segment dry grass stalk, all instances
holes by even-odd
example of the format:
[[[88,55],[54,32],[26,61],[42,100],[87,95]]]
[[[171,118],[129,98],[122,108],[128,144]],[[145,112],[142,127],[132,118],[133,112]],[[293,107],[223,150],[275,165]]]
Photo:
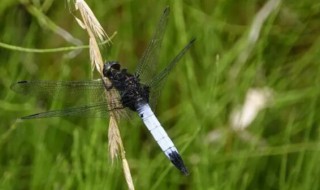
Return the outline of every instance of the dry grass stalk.
[[[95,38],[90,37],[89,42],[89,47],[90,57],[92,69],[93,71],[95,67],[99,73],[102,77],[103,76],[102,71],[103,73],[103,63],[101,54],[96,40],[95,39]],[[94,35],[89,31],[88,31],[89,35]]]
[[[277,11],[279,6],[281,5],[281,0],[268,0],[263,6],[255,16],[250,28],[249,34],[248,35],[244,40],[244,45],[241,49],[241,52],[237,58],[236,62],[235,67],[231,70],[230,75],[234,78],[238,76],[243,66],[247,61],[256,45],[260,35],[261,35],[262,28],[267,20],[272,14],[273,13]]]
[[[97,36],[102,42],[106,37],[108,40],[110,39],[98,21],[90,8],[84,0],[76,0],[75,5],[76,9],[79,10],[83,20],[86,27],[86,28],[90,28],[90,30],[94,32],[94,36]]]
[[[80,26],[88,32],[90,44],[90,57],[92,66],[96,68],[103,78],[103,60],[99,48],[96,38],[100,38],[98,39],[102,42],[105,38],[110,39],[105,32],[89,7],[84,0],[75,0],[75,6],[78,11],[79,9],[82,19],[82,20],[76,18],[76,19]],[[110,112],[110,116],[108,136],[109,142],[109,150],[112,161],[120,152],[120,156],[122,160],[123,168],[124,173],[128,188],[133,190],[134,188],[130,171],[128,163],[125,156],[125,152],[117,123],[117,118],[116,113]],[[106,91],[107,98],[112,98],[113,94]],[[107,85],[111,83],[105,77],[104,79]]]

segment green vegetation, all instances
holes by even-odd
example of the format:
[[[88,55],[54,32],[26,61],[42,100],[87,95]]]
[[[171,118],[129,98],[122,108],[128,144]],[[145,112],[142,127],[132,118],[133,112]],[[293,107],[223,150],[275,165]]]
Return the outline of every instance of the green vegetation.
[[[248,0],[244,1],[179,1],[87,1],[108,34],[118,31],[111,46],[104,45],[102,51],[105,60],[118,60],[132,72],[150,38],[165,5],[171,6],[170,20],[162,48],[160,66],[164,66],[192,37],[196,37],[196,43],[172,72],[158,101],[157,115],[180,151],[190,171],[190,176],[184,176],[170,164],[139,119],[134,117],[133,121],[123,121],[119,125],[136,189],[267,189],[320,189],[320,121],[319,117],[320,109],[320,2],[312,0],[298,1],[284,1],[277,5],[277,0],[265,1]],[[109,158],[107,132],[109,122],[105,119],[55,118],[17,122],[18,117],[42,111],[62,107],[58,101],[46,106],[34,98],[27,98],[12,92],[9,88],[13,82],[21,80],[84,80],[97,77],[96,73],[92,74],[88,50],[31,53],[17,48],[8,49],[0,44],[0,183],[0,189],[127,189],[120,160],[112,162]],[[0,5],[0,42],[20,47],[43,50],[89,44],[87,34],[80,28],[72,15],[80,15],[64,1],[51,1],[4,0]],[[244,103],[249,89],[269,89],[269,100],[265,108],[260,110],[252,122],[242,130],[231,127],[231,113]],[[69,38],[59,27],[73,36]]]

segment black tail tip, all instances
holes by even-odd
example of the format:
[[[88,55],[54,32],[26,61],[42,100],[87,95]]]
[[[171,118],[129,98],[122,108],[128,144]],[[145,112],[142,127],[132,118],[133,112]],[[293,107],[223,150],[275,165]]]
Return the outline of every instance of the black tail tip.
[[[180,171],[186,176],[190,175],[189,174],[189,173],[188,169],[184,166],[185,167],[180,168]]]
[[[170,159],[172,163],[173,163],[175,167],[179,169],[185,176],[189,175],[189,174],[188,170],[184,164],[184,163],[181,157],[178,152],[174,151],[173,152],[169,154]]]

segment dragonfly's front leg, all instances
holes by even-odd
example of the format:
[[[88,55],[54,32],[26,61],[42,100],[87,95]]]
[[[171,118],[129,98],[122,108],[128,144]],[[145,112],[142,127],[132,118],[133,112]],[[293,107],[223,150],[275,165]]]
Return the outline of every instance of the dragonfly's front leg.
[[[107,91],[111,90],[114,86],[111,82],[107,82],[110,84],[109,87],[105,80],[109,80],[107,79],[102,78],[101,80],[102,80],[104,86]]]
[[[110,86],[105,85],[107,90],[108,91],[112,89],[113,88],[113,84],[110,84]]]

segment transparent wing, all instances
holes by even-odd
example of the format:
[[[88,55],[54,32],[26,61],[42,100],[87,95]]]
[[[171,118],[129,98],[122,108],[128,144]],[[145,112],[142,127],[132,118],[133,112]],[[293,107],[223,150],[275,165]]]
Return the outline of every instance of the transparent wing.
[[[42,102],[50,104],[54,101],[59,103],[64,107],[72,107],[64,109],[40,113],[24,117],[22,119],[42,118],[49,117],[75,116],[90,117],[107,117],[109,111],[114,111],[118,113],[116,114],[122,115],[123,107],[120,99],[115,89],[111,88],[108,92],[114,94],[112,99],[107,100],[105,87],[102,80],[93,80],[89,81],[21,81],[11,85],[11,89],[16,92],[23,95],[28,96],[35,96],[39,102]]]
[[[68,117],[72,116],[81,117],[105,117],[109,116],[108,114],[109,110],[108,108],[108,104],[104,103],[105,104],[90,105],[72,108],[68,108],[60,110],[56,110],[45,112],[34,114],[27,116],[22,117],[21,119],[34,119],[41,118],[60,117]]]
[[[54,100],[56,101],[60,101],[67,104],[71,104],[76,101],[79,105],[89,103],[106,102],[105,89],[102,80],[91,80],[89,81],[20,81],[11,85],[11,89],[16,92],[28,96],[33,96],[37,97],[41,101],[50,101]]]
[[[159,52],[163,38],[164,34],[168,21],[169,14],[170,10],[169,7],[166,7],[159,21],[154,34],[145,51],[144,52],[142,57],[139,62],[136,69],[135,74],[135,75],[140,77],[142,83],[144,83],[150,81],[153,76],[155,75],[156,71],[157,64],[158,62]]]
[[[183,56],[191,47],[195,41],[195,39],[192,39],[179,53],[173,60],[172,58],[172,60],[165,69],[164,69],[148,83],[147,84],[150,88],[150,93],[149,97],[150,101],[149,102],[154,111],[157,101],[158,98],[161,93],[162,88],[165,82],[168,75],[171,71],[176,65]]]

